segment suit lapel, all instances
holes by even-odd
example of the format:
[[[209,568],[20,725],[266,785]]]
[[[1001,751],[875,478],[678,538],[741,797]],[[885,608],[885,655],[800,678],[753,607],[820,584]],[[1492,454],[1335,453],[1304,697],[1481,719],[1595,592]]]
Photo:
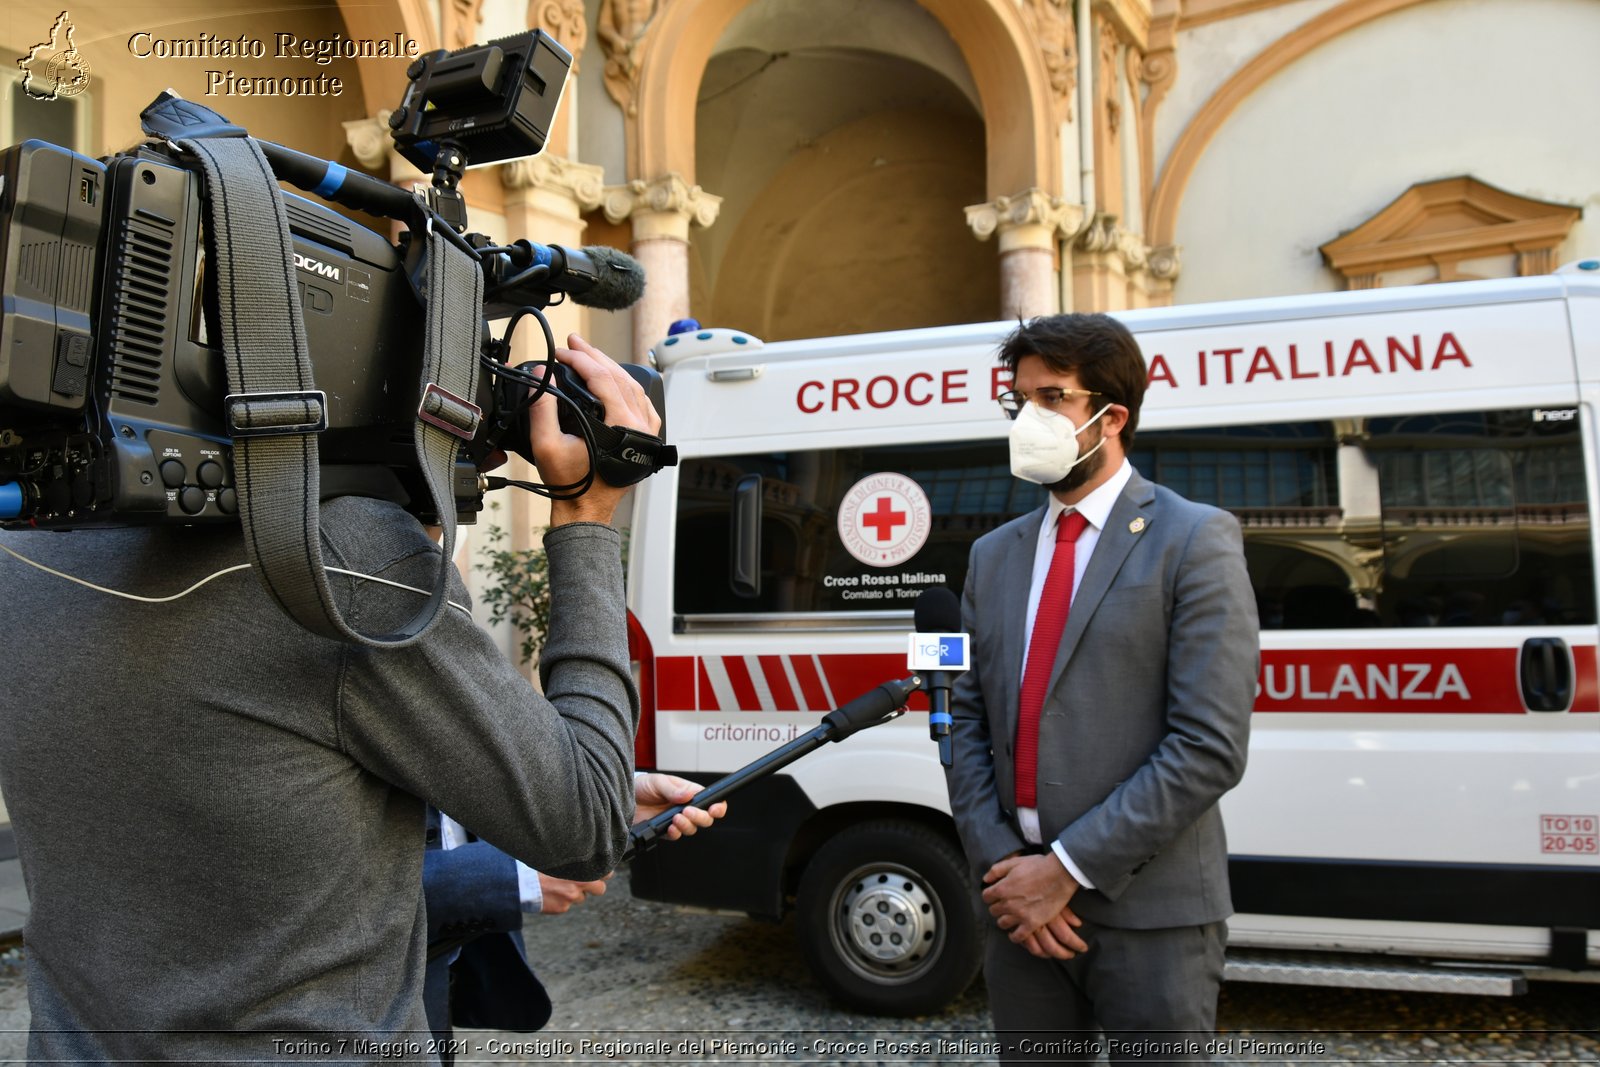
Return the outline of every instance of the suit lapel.
[[[1154,500],[1154,486],[1135,471],[1114,505],[1092,554],[1076,595],[1073,599],[1046,693],[1053,692],[1095,611],[1116,577],[1128,555],[1154,517],[1149,511]]]
[[[1014,543],[1008,546],[1003,562],[999,589],[1008,592],[1022,589],[1023,597],[1007,595],[999,647],[1003,654],[1000,677],[1003,710],[1011,733],[1015,730],[1025,638],[1028,603],[1027,592],[1030,588],[1040,529],[1048,506],[1043,506],[1028,515],[1027,521],[1019,525]]]

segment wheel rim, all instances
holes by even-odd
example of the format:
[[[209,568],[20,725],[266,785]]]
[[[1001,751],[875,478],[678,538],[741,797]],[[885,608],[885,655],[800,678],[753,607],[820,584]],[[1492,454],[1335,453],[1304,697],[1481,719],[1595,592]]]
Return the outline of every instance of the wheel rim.
[[[939,900],[919,873],[901,865],[880,862],[859,867],[838,883],[831,900],[829,929],[836,954],[856,973],[874,982],[896,984],[915,980],[934,965],[944,942],[945,924]]]

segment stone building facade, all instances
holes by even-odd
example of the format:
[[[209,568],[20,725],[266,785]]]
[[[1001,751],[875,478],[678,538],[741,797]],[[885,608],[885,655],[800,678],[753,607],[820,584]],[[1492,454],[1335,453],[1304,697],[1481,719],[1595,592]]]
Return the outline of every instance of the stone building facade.
[[[420,177],[389,148],[384,120],[404,91],[406,62],[389,58],[291,60],[270,53],[277,37],[413,40],[425,52],[540,27],[574,55],[561,111],[541,156],[472,170],[464,183],[474,228],[495,237],[623,247],[644,264],[650,282],[639,305],[617,314],[560,306],[550,316],[557,335],[576,329],[620,358],[639,360],[678,317],[744,329],[768,340],[1010,318],[1067,309],[1100,310],[1545,271],[1600,248],[1600,64],[1600,3],[1595,0],[324,0],[270,13],[236,0],[73,4],[69,9],[89,88],[58,110],[24,99],[15,68],[51,29],[60,7],[29,0],[3,22],[0,143],[45,133],[100,155],[135,139],[138,109],[164,85],[211,104],[260,135],[403,183]],[[339,76],[341,93],[286,97],[207,96],[221,67],[241,74]],[[515,494],[503,505],[514,530],[538,523],[534,498]],[[268,56],[216,56],[217,41],[262,39]]]

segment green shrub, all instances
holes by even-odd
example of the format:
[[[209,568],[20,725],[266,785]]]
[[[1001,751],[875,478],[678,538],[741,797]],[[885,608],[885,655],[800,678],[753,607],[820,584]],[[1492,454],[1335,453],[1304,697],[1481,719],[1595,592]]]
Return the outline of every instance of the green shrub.
[[[550,606],[547,560],[543,547],[516,549],[509,547],[509,533],[495,523],[485,528],[488,547],[483,554],[486,558],[475,564],[474,569],[484,573],[488,580],[478,591],[478,599],[489,609],[491,622],[495,624],[509,621],[520,637],[520,664],[535,663],[548,629]]]

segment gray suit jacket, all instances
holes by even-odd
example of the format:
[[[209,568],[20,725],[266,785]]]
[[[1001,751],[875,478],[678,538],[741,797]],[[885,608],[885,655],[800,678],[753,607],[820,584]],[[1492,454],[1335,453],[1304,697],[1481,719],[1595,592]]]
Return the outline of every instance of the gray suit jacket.
[[[1083,917],[1112,927],[1159,928],[1219,921],[1231,914],[1226,842],[1217,801],[1243,775],[1259,660],[1258,622],[1237,523],[1229,513],[1187,500],[1134,474],[1115,505],[1088,564],[1063,634],[1039,726],[1038,808],[1045,842],[1058,839],[1096,889],[1079,891],[1071,906]],[[972,669],[959,677],[953,689],[953,765],[947,772],[952,808],[968,858],[979,877],[996,861],[1025,846],[1016,824],[1013,758],[1028,590],[1043,508],[987,534],[973,545],[963,600],[963,627],[972,637]]]

